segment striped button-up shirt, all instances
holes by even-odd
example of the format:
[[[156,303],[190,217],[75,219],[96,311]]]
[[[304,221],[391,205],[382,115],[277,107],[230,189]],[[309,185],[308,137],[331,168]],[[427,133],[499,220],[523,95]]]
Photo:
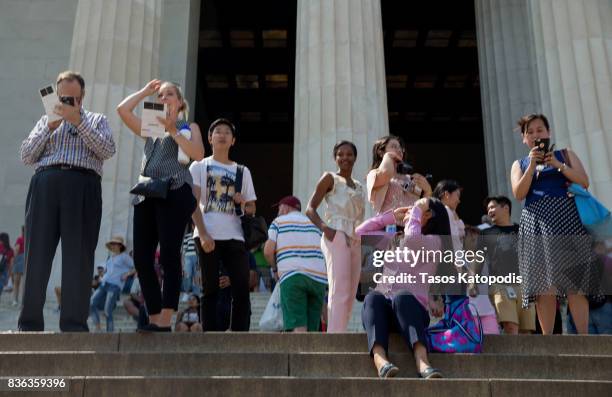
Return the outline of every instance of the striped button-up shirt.
[[[81,123],[76,127],[64,120],[52,133],[47,127],[47,116],[43,115],[21,146],[21,160],[28,165],[33,165],[37,168],[53,165],[64,164],[93,170],[101,176],[102,172],[103,161],[110,158],[115,152],[115,143],[106,116],[81,109]]]

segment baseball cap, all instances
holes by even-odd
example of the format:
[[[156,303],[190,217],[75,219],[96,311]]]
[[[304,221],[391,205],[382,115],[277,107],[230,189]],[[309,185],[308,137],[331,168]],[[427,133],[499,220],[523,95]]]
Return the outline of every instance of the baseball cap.
[[[276,207],[282,204],[284,204],[296,209],[301,212],[301,203],[300,201],[297,197],[289,195],[291,196],[286,196],[282,198],[279,202],[273,205],[273,207]]]

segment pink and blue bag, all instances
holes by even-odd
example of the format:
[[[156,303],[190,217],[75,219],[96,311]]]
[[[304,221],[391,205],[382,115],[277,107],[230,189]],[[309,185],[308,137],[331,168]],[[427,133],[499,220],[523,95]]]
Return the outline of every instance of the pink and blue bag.
[[[469,303],[469,298],[464,297],[445,305],[445,310],[443,319],[436,324],[427,328],[427,335],[429,351],[433,352],[454,353],[478,353],[482,352],[483,338],[483,330],[481,321],[476,308]],[[474,315],[470,307],[474,309]]]

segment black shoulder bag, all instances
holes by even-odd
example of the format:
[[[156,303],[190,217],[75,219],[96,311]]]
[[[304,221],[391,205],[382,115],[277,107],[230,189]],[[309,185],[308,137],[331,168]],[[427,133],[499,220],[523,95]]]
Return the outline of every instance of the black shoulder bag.
[[[264,218],[260,216],[250,216],[243,213],[240,205],[235,204],[235,212],[238,217],[240,217],[245,241],[246,248],[250,250],[258,246],[267,240],[267,226]],[[238,164],[237,169],[235,183],[235,193],[241,193],[244,168],[243,165]]]
[[[130,190],[130,193],[143,196],[147,198],[155,198],[166,199],[172,181],[172,177],[153,178],[140,175],[138,183]],[[159,141],[157,138],[154,143],[153,149],[143,169],[143,174],[146,169],[151,159]]]

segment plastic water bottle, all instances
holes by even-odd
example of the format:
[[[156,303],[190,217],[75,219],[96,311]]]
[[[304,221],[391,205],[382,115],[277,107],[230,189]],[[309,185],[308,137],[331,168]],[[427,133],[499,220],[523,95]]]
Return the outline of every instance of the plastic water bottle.
[[[178,159],[179,163],[184,164],[188,164],[190,161],[190,157],[182,150],[180,146],[179,145],[178,152]],[[191,131],[189,127],[185,126],[181,128],[178,133],[182,135],[189,140],[191,139]]]

